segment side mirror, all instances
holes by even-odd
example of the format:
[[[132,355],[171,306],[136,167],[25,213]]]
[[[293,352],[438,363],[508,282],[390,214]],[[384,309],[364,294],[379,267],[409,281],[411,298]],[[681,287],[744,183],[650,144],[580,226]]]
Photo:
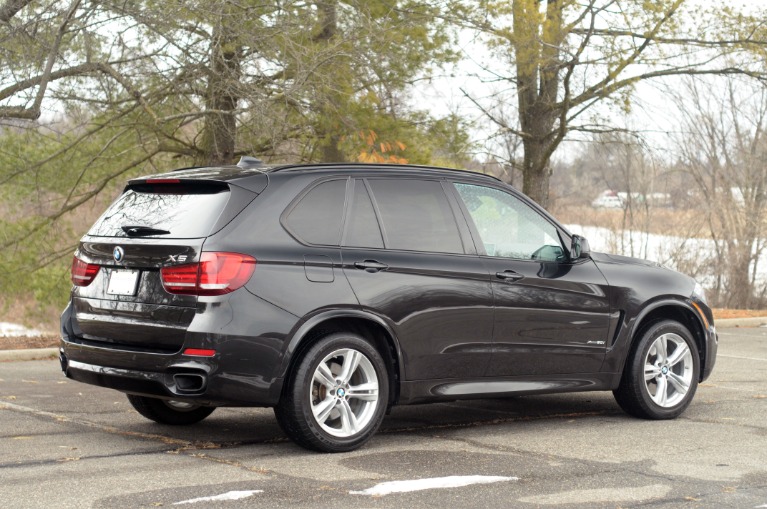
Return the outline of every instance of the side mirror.
[[[572,237],[570,253],[570,260],[573,261],[580,259],[588,258],[590,255],[590,247],[587,239],[581,236],[577,235],[573,235]]]

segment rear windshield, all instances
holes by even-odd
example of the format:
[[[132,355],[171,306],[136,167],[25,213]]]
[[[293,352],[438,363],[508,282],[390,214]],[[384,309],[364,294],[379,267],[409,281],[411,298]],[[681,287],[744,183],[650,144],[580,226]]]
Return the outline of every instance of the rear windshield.
[[[198,238],[207,236],[229,200],[229,187],[225,184],[209,183],[203,184],[150,184],[132,185],[110,206],[89,231],[88,235],[106,237],[123,237],[134,236],[160,238]],[[133,227],[131,236],[124,230]]]

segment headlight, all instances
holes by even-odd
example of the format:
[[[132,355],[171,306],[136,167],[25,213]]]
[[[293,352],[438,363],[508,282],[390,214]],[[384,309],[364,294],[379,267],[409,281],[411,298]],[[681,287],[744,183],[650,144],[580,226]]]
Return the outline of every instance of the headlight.
[[[705,296],[705,291],[701,284],[696,282],[696,284],[693,292],[692,297],[694,297],[705,304],[707,304],[706,295]]]

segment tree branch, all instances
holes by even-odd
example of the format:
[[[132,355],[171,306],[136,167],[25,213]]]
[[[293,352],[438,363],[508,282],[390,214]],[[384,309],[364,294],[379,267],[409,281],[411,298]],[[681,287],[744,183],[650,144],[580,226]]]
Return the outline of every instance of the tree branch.
[[[704,70],[685,67],[648,72],[641,74],[615,82],[600,89],[595,93],[590,89],[584,92],[576,98],[571,101],[571,106],[576,106],[586,102],[605,97],[623,88],[636,82],[654,78],[674,76],[715,75],[742,75],[757,79],[763,82],[767,81],[767,76],[746,69],[734,67],[729,67],[717,69],[708,69]],[[561,107],[563,103],[559,102],[555,107]],[[572,120],[575,116],[571,116],[569,120]]]
[[[751,37],[735,39],[713,40],[706,40],[694,38],[672,38],[662,37],[652,34],[634,32],[629,30],[602,29],[598,29],[592,32],[595,35],[605,37],[627,37],[644,40],[657,43],[683,45],[703,47],[716,47],[751,44],[761,46],[767,46],[767,40],[758,40]],[[584,35],[588,34],[589,30],[580,28],[572,29],[572,33],[578,35]]]
[[[38,118],[40,114],[40,110],[48,85],[54,63],[58,54],[60,45],[68,24],[71,20],[80,4],[81,0],[74,0],[64,19],[60,25],[55,38],[53,45],[50,50],[44,71],[40,81],[37,94],[33,105],[30,109],[32,114],[35,115],[34,119]]]
[[[5,0],[7,1],[0,6],[0,23],[7,24],[19,11],[32,2],[32,0]]]
[[[606,96],[605,91],[609,88],[609,84],[615,80],[629,65],[633,64],[650,44],[652,39],[671,18],[685,0],[676,0],[672,6],[666,11],[661,19],[657,21],[653,27],[648,31],[648,35],[640,46],[633,51],[626,59],[622,59],[620,63],[599,82],[593,85],[583,92],[579,97],[573,100],[572,104],[575,105],[596,95]]]
[[[520,130],[509,127],[505,121],[497,117],[491,112],[483,106],[463,88],[460,89],[464,96],[468,99],[488,118],[506,132],[520,137],[521,138],[532,139],[531,135]]]
[[[140,158],[129,163],[114,173],[107,176],[94,188],[80,197],[75,201],[62,207],[54,213],[48,216],[30,228],[26,229],[20,236],[5,240],[0,246],[0,251],[22,241],[26,240],[49,224],[60,218],[65,214],[73,210],[98,195],[107,185],[111,181],[133,168],[147,161],[159,153],[156,148]]]

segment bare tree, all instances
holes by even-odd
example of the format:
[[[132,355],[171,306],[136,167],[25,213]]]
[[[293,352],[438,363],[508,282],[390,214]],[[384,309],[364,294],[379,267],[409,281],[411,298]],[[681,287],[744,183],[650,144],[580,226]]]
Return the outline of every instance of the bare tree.
[[[721,304],[728,307],[749,308],[757,304],[757,295],[765,290],[758,288],[758,265],[765,246],[767,199],[767,140],[764,135],[767,124],[767,89],[763,85],[732,78],[718,81],[687,79],[683,90],[673,93],[684,123],[684,132],[676,142],[680,155],[680,164],[695,184],[701,213],[705,215],[716,250],[716,277],[712,284],[715,296]]]
[[[474,99],[486,116],[500,128],[519,136],[524,148],[522,171],[524,176],[523,191],[544,206],[548,204],[551,156],[568,134],[576,132],[602,132],[613,127],[590,115],[598,105],[608,103],[625,108],[631,107],[630,94],[636,82],[682,75],[727,74],[761,75],[762,68],[755,48],[764,48],[763,11],[753,15],[717,5],[700,7],[701,3],[683,0],[510,0],[506,2],[486,2],[482,0],[455,0],[453,14],[463,26],[475,29],[486,36],[488,45],[496,52],[499,63],[487,70],[493,81],[507,85],[514,94],[500,96],[493,105]],[[518,117],[499,114],[516,102]],[[507,124],[506,118],[519,118],[518,124]],[[725,59],[734,54],[738,59]]]

